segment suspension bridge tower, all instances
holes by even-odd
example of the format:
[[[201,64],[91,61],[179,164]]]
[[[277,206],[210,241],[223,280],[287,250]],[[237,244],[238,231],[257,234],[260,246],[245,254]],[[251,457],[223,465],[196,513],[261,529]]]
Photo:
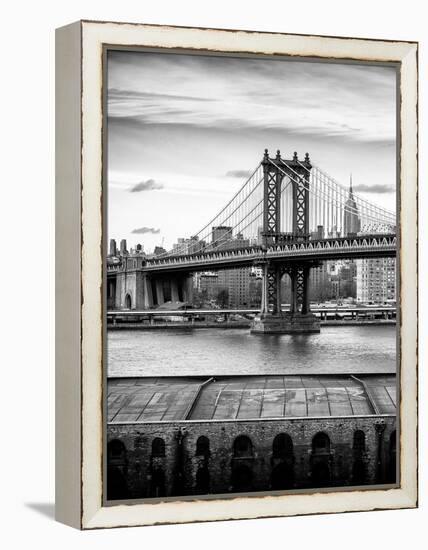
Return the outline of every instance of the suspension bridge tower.
[[[267,148],[262,161],[264,190],[263,205],[263,228],[262,233],[263,245],[265,249],[286,243],[291,245],[305,242],[310,239],[309,226],[309,203],[311,163],[307,152],[304,161],[300,161],[296,152],[291,160],[282,159],[279,150],[274,158],[269,157]],[[267,259],[262,261],[263,278],[261,311],[254,319],[251,329],[253,333],[316,333],[320,331],[320,322],[310,310],[309,291],[309,281],[310,269],[316,265],[312,262],[288,261]],[[281,231],[281,196],[284,177],[288,179],[292,187],[292,232]],[[281,279],[285,275],[289,276],[291,281],[291,301],[289,311],[282,311]]]

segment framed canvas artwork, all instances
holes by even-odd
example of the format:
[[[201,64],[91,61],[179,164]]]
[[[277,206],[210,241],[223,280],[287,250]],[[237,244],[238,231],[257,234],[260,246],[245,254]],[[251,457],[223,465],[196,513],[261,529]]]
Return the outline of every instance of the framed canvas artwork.
[[[56,519],[81,529],[416,507],[417,503],[417,43],[409,42],[85,21],[57,29],[56,96],[57,101],[56,178],[57,246],[56,397]]]

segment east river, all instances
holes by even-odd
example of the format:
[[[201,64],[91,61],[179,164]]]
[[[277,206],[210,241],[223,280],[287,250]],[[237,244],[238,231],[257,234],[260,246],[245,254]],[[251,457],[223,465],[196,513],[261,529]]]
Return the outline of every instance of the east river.
[[[321,327],[321,334],[295,335],[270,335],[250,334],[248,329],[216,329],[114,330],[108,331],[107,344],[108,376],[161,376],[282,374],[394,373],[396,369],[396,326],[367,326]]]

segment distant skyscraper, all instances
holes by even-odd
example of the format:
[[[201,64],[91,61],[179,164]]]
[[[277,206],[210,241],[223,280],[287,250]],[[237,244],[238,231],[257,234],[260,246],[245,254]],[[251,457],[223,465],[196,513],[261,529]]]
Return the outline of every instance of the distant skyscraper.
[[[212,239],[211,244],[213,248],[219,248],[224,246],[228,240],[232,238],[232,227],[226,226],[213,226],[212,229]]]
[[[322,225],[317,225],[317,227],[316,231],[311,232],[311,239],[320,240],[318,239],[323,239],[325,235],[324,226]]]
[[[381,303],[396,300],[396,272],[395,267],[396,265],[395,258],[369,258],[357,260],[357,300],[362,302]]]
[[[177,243],[173,244],[173,253],[176,254],[180,255],[189,254],[189,247],[190,239],[187,239],[181,237],[177,239]]]
[[[250,288],[251,268],[247,267],[225,270],[218,271],[218,284],[220,288],[228,289],[228,307],[235,308],[248,307],[250,300]]]
[[[153,254],[154,254],[154,256],[162,255],[167,253],[166,249],[161,246],[155,246]]]
[[[344,208],[344,236],[348,236],[350,234],[358,234],[361,230],[361,223],[358,212],[358,207],[356,203],[355,199],[353,195],[352,182],[352,174],[350,177],[350,182],[349,195]]]
[[[199,274],[199,280],[199,288],[198,289],[206,300],[216,300],[217,296],[220,289],[219,284],[219,277],[218,273],[208,272]]]
[[[177,239],[177,243],[173,244],[173,253],[179,255],[184,255],[193,254],[204,251],[206,247],[206,242],[203,240],[199,240],[199,236],[193,236],[189,238],[183,238],[181,237]]]
[[[127,244],[126,239],[122,239],[120,243],[120,254],[123,256],[128,254],[127,249]]]
[[[116,256],[117,254],[117,247],[115,239],[110,239],[109,254],[109,256]]]
[[[310,272],[310,291],[309,289],[310,300],[318,302],[322,302],[331,298],[332,296],[332,285],[331,278],[332,262],[322,262],[320,266],[312,268]]]

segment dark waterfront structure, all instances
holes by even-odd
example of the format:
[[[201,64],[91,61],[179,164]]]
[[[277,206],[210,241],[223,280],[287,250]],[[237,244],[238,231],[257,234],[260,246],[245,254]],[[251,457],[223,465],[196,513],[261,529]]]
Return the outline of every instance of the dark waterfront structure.
[[[203,378],[113,378],[108,380],[107,473],[107,500],[279,490],[292,490],[317,487],[339,487],[396,483],[396,388],[394,375],[353,375],[285,376],[267,376]]]

